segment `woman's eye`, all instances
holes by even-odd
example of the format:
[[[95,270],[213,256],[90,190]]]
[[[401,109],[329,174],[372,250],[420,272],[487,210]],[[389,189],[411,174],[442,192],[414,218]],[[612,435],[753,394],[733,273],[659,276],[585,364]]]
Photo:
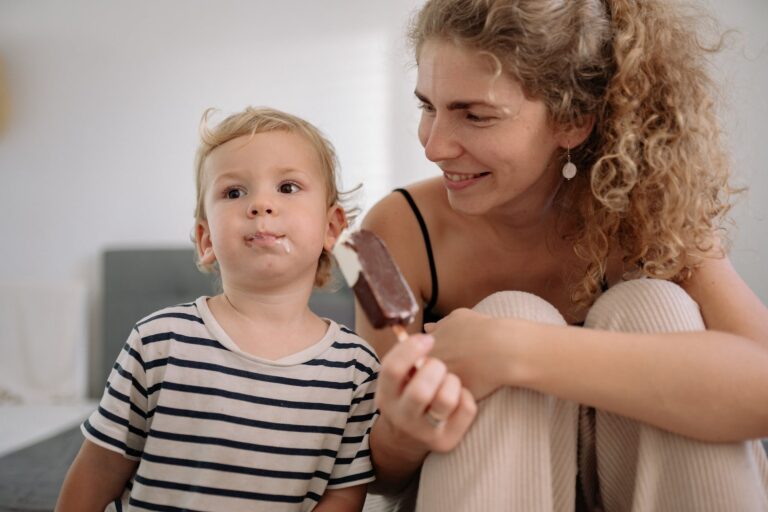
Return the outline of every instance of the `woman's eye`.
[[[489,121],[493,119],[492,117],[479,116],[470,112],[467,112],[466,116],[467,120],[480,123]]]
[[[225,197],[228,199],[237,199],[243,196],[243,191],[239,189],[233,188],[235,189],[228,189],[225,193]]]
[[[290,194],[298,192],[301,188],[295,183],[291,182],[287,182],[279,185],[278,190],[281,193],[286,194]]]
[[[433,113],[434,111],[434,107],[428,103],[420,102],[418,105],[418,109],[419,109],[427,113]]]

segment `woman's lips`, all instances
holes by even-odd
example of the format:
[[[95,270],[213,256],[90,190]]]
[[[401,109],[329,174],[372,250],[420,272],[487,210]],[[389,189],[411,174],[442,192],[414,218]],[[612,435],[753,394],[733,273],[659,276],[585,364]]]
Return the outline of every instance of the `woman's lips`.
[[[481,180],[486,176],[490,175],[490,172],[472,173],[456,173],[447,171],[443,171],[445,187],[451,190],[460,190],[468,187],[476,183]]]

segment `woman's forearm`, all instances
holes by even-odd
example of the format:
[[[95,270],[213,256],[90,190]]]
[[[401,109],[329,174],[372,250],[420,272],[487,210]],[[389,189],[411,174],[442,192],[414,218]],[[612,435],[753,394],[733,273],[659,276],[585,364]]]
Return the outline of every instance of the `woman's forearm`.
[[[129,460],[118,454],[85,440],[66,476],[56,506],[56,512],[71,512],[103,511],[110,502],[121,495],[137,464],[137,461]]]
[[[320,499],[313,512],[358,512],[362,510],[365,502],[367,486],[365,483],[360,485],[338,489],[327,489]]]
[[[642,334],[602,331],[572,327],[563,327],[524,322],[513,327],[517,334],[507,370],[508,385],[526,387],[642,421],[690,437],[708,441],[731,441],[768,436],[768,351],[756,342],[724,332],[709,331],[663,334]],[[520,322],[515,320],[496,320],[504,322]]]
[[[380,417],[376,422],[371,432],[370,441],[371,454],[376,474],[376,480],[371,486],[372,491],[383,494],[395,493],[404,489],[416,474],[428,452],[426,448],[417,444],[392,426],[386,418]]]

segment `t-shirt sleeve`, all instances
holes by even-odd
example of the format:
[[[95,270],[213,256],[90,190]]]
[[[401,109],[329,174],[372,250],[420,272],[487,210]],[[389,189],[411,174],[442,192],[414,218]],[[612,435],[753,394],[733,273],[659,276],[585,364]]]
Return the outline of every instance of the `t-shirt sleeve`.
[[[138,330],[134,329],[120,353],[107,381],[104,393],[98,407],[82,425],[81,430],[88,440],[107,449],[123,454],[128,459],[137,460],[141,457],[148,430],[148,399],[145,364],[142,354],[142,340]]]
[[[374,396],[379,369],[379,362],[372,358],[364,361],[358,361],[357,367],[368,370],[360,372],[364,378],[353,394],[353,399],[342,440],[327,488],[336,489],[367,483],[375,479],[370,456],[369,440],[371,429],[378,415],[374,400]]]

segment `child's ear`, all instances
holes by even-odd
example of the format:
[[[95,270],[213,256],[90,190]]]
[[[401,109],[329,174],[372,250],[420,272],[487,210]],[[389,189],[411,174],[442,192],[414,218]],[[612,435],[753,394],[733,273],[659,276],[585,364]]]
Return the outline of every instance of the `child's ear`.
[[[210,231],[206,220],[202,220],[197,223],[195,231],[196,247],[200,264],[207,266],[212,265],[217,260],[214,252],[210,235]]]
[[[338,204],[334,204],[329,208],[327,216],[327,224],[324,247],[327,251],[331,251],[336,241],[342,232],[347,226],[347,221],[344,209]]]
[[[580,119],[577,123],[572,125],[561,127],[557,134],[557,139],[560,146],[564,148],[568,148],[572,149],[577,147],[583,143],[589,136],[593,129],[595,123],[595,119],[594,115],[586,115]]]

